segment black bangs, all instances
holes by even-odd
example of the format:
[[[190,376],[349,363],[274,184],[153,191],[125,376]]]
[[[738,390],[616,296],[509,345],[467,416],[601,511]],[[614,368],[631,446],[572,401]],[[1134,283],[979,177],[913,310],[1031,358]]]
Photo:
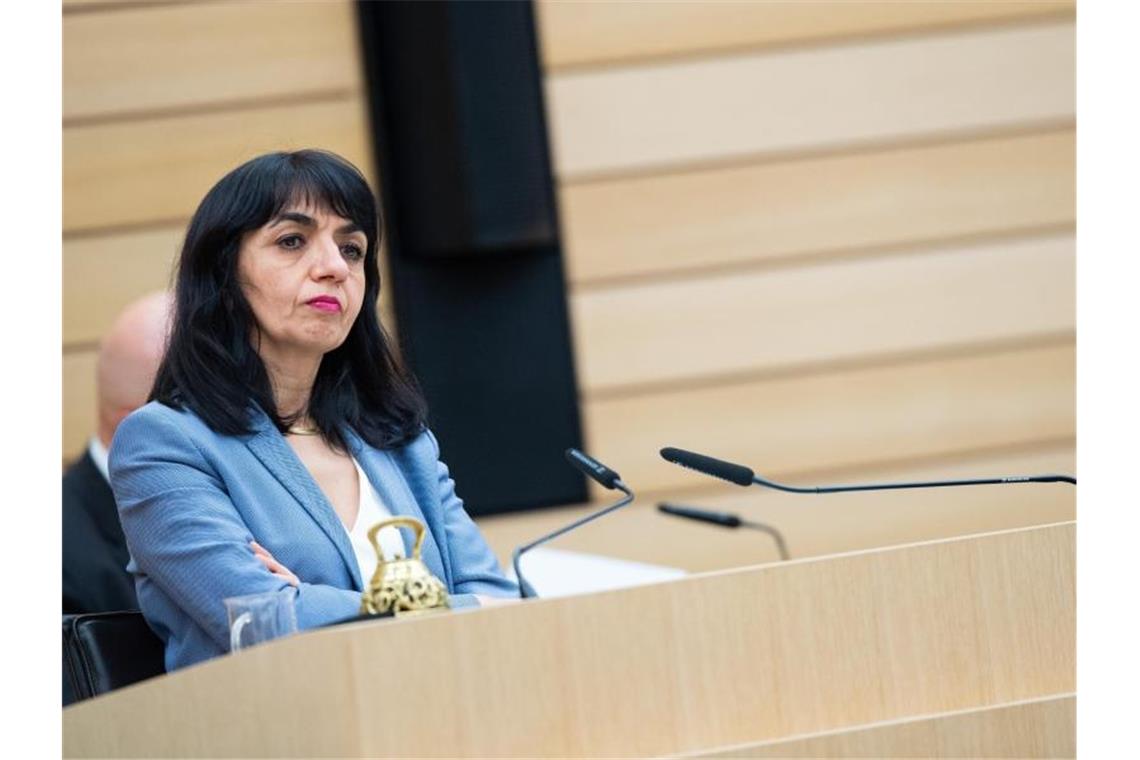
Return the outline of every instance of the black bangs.
[[[274,168],[272,189],[262,220],[254,226],[259,227],[288,208],[309,206],[331,212],[358,225],[366,235],[371,253],[377,248],[377,207],[371,191],[365,179],[354,166],[335,154],[325,151],[309,149],[290,153],[271,154],[263,159],[278,159]]]

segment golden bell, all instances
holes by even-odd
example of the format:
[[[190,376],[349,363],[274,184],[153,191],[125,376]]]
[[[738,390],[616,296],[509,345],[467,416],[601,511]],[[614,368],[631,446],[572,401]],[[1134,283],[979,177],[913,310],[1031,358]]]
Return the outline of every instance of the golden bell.
[[[440,579],[433,575],[421,559],[421,549],[426,530],[423,523],[412,517],[397,517],[375,524],[368,532],[368,538],[378,556],[378,565],[362,597],[361,614],[408,613],[449,607],[446,586]],[[415,532],[415,542],[411,558],[385,560],[379,545],[377,535],[379,531],[390,526],[412,528]]]

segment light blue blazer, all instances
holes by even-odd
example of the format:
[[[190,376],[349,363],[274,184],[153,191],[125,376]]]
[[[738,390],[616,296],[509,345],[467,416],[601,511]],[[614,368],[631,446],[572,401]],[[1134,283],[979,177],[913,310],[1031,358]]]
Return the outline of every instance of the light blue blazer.
[[[126,569],[134,574],[140,607],[150,626],[165,643],[165,661],[168,672],[227,652],[229,639],[224,598],[292,587],[269,572],[253,554],[249,542],[255,539],[302,581],[295,597],[298,626],[305,630],[358,614],[364,583],[346,530],[322,491],[266,414],[256,410],[252,435],[219,436],[194,414],[151,402],[129,416],[117,429],[109,454],[110,477],[131,559]],[[517,584],[505,578],[494,555],[463,508],[433,435],[427,431],[399,449],[377,450],[346,427],[344,431],[350,450],[392,514],[419,518],[429,529],[422,548],[423,562],[455,593],[517,596]]]

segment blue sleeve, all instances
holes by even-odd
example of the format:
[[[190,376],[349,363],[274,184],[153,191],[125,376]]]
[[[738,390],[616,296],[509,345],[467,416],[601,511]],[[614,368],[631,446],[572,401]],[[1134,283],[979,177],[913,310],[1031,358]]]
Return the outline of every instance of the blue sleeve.
[[[114,439],[109,459],[111,482],[132,561],[130,569],[153,582],[223,649],[228,649],[229,635],[223,598],[293,588],[262,565],[250,548],[252,536],[211,465],[170,411],[153,405],[137,412],[121,423]],[[294,599],[300,629],[312,628],[359,613],[360,592],[328,586],[302,583]],[[156,621],[174,632],[180,628],[178,620]]]
[[[428,435],[435,453],[441,509],[442,509],[454,589],[456,593],[479,594],[501,597],[519,597],[518,585],[505,576],[494,554],[486,542],[478,528],[465,511],[462,501],[457,495],[454,481],[450,476],[448,468],[439,458],[440,450],[437,440],[429,430]]]

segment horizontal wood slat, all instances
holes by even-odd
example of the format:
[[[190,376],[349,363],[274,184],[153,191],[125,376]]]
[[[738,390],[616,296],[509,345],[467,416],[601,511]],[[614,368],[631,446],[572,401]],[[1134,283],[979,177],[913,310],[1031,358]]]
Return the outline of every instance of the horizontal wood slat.
[[[351,3],[346,0],[318,2],[234,2],[144,7],[116,12],[69,14],[64,17],[63,102],[65,120],[119,115],[176,108],[185,109],[244,101],[289,97],[300,98],[305,93],[355,91],[359,86],[355,20]]]
[[[659,501],[737,513],[743,518],[768,525],[781,533],[791,557],[796,559],[1075,519],[1075,489],[1067,485],[1028,485],[805,496],[755,488],[745,489],[711,480],[690,478],[687,484],[702,483],[699,487],[645,492],[642,483],[629,479],[625,465],[633,453],[610,449],[599,453],[641,496],[634,504],[555,541],[553,547],[702,572],[779,561],[777,546],[772,536],[749,529],[732,530],[662,515],[655,507]],[[811,484],[943,479],[1075,471],[1075,451],[1071,441],[1022,452],[976,452],[964,457],[948,456],[936,462],[818,472],[798,477],[795,483]],[[594,494],[603,503],[479,518],[475,520],[504,567],[508,567],[513,549],[601,507],[609,495]]]
[[[587,183],[563,183],[559,193],[568,276],[573,283],[839,251],[888,246],[1046,226],[1075,223],[1075,143],[1073,129],[906,148]]]
[[[246,160],[264,152],[315,147],[336,151],[360,167],[367,177],[373,176],[363,103],[357,97],[345,100],[272,107],[241,111],[68,128],[64,130],[64,234],[127,225],[157,225],[189,217],[208,189],[227,172]]]
[[[791,367],[1072,331],[1075,326],[1073,237],[1064,235],[951,248],[923,253],[829,262],[805,267],[744,272],[574,293],[571,298],[579,382],[586,396],[649,384],[669,383],[723,375],[787,369]]]
[[[95,374],[96,370],[97,350],[65,352],[62,358],[63,415],[62,450],[65,461],[70,461],[81,453],[88,439],[96,431],[97,419]]]
[[[1071,343],[997,353],[945,358],[647,394],[628,398],[585,400],[582,409],[588,450],[605,461],[620,459],[623,479],[641,489],[653,490],[700,485],[701,476],[663,461],[657,453],[662,446],[677,446],[748,464],[774,478],[830,468],[866,466],[876,462],[939,456],[983,448],[1026,445],[1075,435],[1075,356]]]
[[[712,52],[748,46],[782,45],[791,43],[836,41],[856,35],[927,31],[955,24],[1020,20],[1074,12],[1073,2],[841,2],[728,2],[704,0],[700,2],[568,2],[564,0],[540,0],[536,3],[543,61],[548,69],[587,64],[628,63],[642,58]]]
[[[202,0],[63,0],[63,11],[64,15],[86,13],[104,13],[109,11],[132,10],[142,7],[152,6],[200,3]]]
[[[980,758],[1076,758],[1076,694],[1071,694],[975,709],[877,723],[771,741],[741,745],[716,751],[698,752],[678,756],[684,758]]]
[[[142,7],[153,6],[187,4],[194,3],[202,4],[202,0],[63,0],[63,10],[65,14],[73,12],[103,12],[124,9],[136,9]]]
[[[79,343],[90,343],[99,340],[127,304],[151,291],[168,287],[172,284],[173,269],[185,230],[184,224],[127,232],[112,235],[73,238],[63,241],[63,338],[65,347]]]
[[[1074,24],[1054,23],[1019,28],[987,30],[819,49],[787,51],[577,73],[554,73],[545,79],[552,143],[557,174],[565,180],[791,151],[802,151],[1068,120],[1074,117]]]

